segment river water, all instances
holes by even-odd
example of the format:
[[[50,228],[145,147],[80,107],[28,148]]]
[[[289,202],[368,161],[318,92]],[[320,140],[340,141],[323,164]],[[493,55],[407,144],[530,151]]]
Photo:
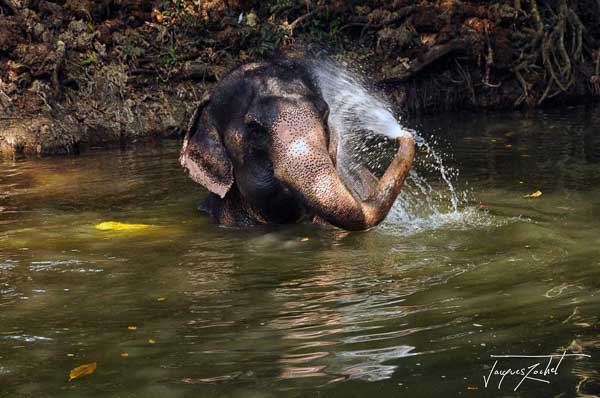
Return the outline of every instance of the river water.
[[[324,397],[541,396],[595,396],[600,393],[600,108],[576,107],[543,113],[467,114],[441,115],[412,123],[441,157],[457,195],[453,197],[426,147],[420,148],[416,171],[386,222],[370,232],[352,233],[306,225],[241,230],[219,227],[194,210],[206,192],[186,177],[177,162],[177,142],[122,151],[89,151],[78,157],[1,161],[0,166],[0,397]],[[572,356],[553,358],[546,374],[534,376],[538,381],[508,374],[503,380],[496,372],[521,369],[545,371],[548,358],[497,358],[493,355],[560,355],[564,352]],[[135,231],[99,231],[93,227],[103,221],[152,224],[151,228]],[[95,374],[68,381],[71,368],[97,362]],[[543,194],[535,199],[523,197],[538,190]]]

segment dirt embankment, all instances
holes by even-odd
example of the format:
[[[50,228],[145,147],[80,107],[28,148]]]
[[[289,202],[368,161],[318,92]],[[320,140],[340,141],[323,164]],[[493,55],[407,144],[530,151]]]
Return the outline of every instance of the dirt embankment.
[[[362,65],[404,112],[415,113],[462,108],[494,109],[538,106],[553,102],[600,98],[600,0],[508,1],[393,1],[279,0],[264,2],[253,0],[169,0],[153,1],[131,0],[0,0],[0,153],[50,154],[76,152],[82,147],[153,137],[177,136],[203,92],[236,64],[269,57],[281,50],[303,47],[325,48],[331,54]]]

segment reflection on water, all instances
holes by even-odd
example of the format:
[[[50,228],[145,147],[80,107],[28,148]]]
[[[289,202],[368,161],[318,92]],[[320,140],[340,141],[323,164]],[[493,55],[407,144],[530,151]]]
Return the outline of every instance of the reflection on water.
[[[438,172],[429,170],[424,152],[417,168],[419,179],[412,179],[387,221],[373,232],[353,233],[307,225],[240,230],[218,227],[193,210],[205,192],[187,179],[177,164],[177,144],[126,152],[89,153],[77,158],[0,162],[0,396],[133,396],[137,397],[270,396],[397,396],[512,395],[515,381],[486,389],[483,382],[493,364],[490,354],[544,355],[568,350],[592,355],[590,359],[565,359],[550,385],[526,381],[517,392],[524,396],[567,396],[599,394],[600,344],[598,334],[600,263],[600,111],[577,107],[556,114],[452,115],[414,123],[459,174],[452,179],[465,198],[456,212],[447,201]],[[150,224],[157,227],[141,231],[109,232],[95,230],[94,224],[109,220]],[[69,369],[94,361],[99,367],[94,375],[67,383]],[[431,193],[419,189],[421,179],[435,189]],[[537,190],[544,192],[537,200],[522,197]],[[437,213],[418,203],[434,200]],[[517,360],[510,366],[524,366]]]

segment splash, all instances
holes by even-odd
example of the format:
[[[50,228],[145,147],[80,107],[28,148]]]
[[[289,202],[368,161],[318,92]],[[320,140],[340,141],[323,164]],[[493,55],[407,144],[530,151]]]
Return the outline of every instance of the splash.
[[[346,134],[361,130],[374,134],[381,134],[391,138],[398,138],[412,133],[401,127],[394,116],[389,105],[382,99],[373,94],[372,90],[368,90],[366,84],[338,63],[328,60],[326,61],[316,62],[311,66],[324,98],[330,108],[330,122]]]
[[[466,189],[460,190],[454,185],[459,175],[458,170],[447,165],[442,154],[436,150],[434,146],[415,134],[417,144],[420,155],[410,173],[398,198],[380,229],[384,232],[393,234],[408,235],[439,229],[463,230],[468,229],[495,226],[498,221],[483,213],[473,206],[469,206],[471,192]],[[423,177],[419,172],[426,174],[427,178]]]
[[[384,230],[398,230],[402,232],[417,232],[449,225],[458,226],[486,223],[474,208],[465,208],[469,195],[467,191],[460,191],[453,185],[459,171],[444,164],[444,156],[414,130],[402,126],[400,118],[395,117],[390,104],[372,90],[359,75],[351,72],[345,67],[330,60],[313,62],[312,67],[313,73],[322,92],[323,97],[330,107],[329,126],[339,134],[340,145],[337,149],[346,152],[342,164],[338,155],[338,167],[344,168],[341,174],[352,174],[345,172],[365,165],[372,170],[384,170],[393,154],[385,155],[386,149],[391,148],[390,141],[411,134],[415,140],[419,154],[418,158],[406,181],[402,191],[383,226]],[[420,175],[419,171],[429,174],[427,179]],[[352,184],[348,177],[344,182]]]

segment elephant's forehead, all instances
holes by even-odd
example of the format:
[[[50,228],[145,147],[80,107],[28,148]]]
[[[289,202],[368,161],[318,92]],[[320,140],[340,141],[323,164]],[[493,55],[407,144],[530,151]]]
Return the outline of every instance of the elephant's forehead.
[[[306,85],[300,79],[284,80],[277,77],[268,77],[263,82],[263,89],[270,95],[280,96],[292,99],[300,99],[309,95],[310,91]]]
[[[278,116],[276,120],[275,125],[288,131],[294,131],[300,133],[308,133],[313,131],[320,126],[320,122],[314,109],[308,101],[286,101],[281,103]]]

